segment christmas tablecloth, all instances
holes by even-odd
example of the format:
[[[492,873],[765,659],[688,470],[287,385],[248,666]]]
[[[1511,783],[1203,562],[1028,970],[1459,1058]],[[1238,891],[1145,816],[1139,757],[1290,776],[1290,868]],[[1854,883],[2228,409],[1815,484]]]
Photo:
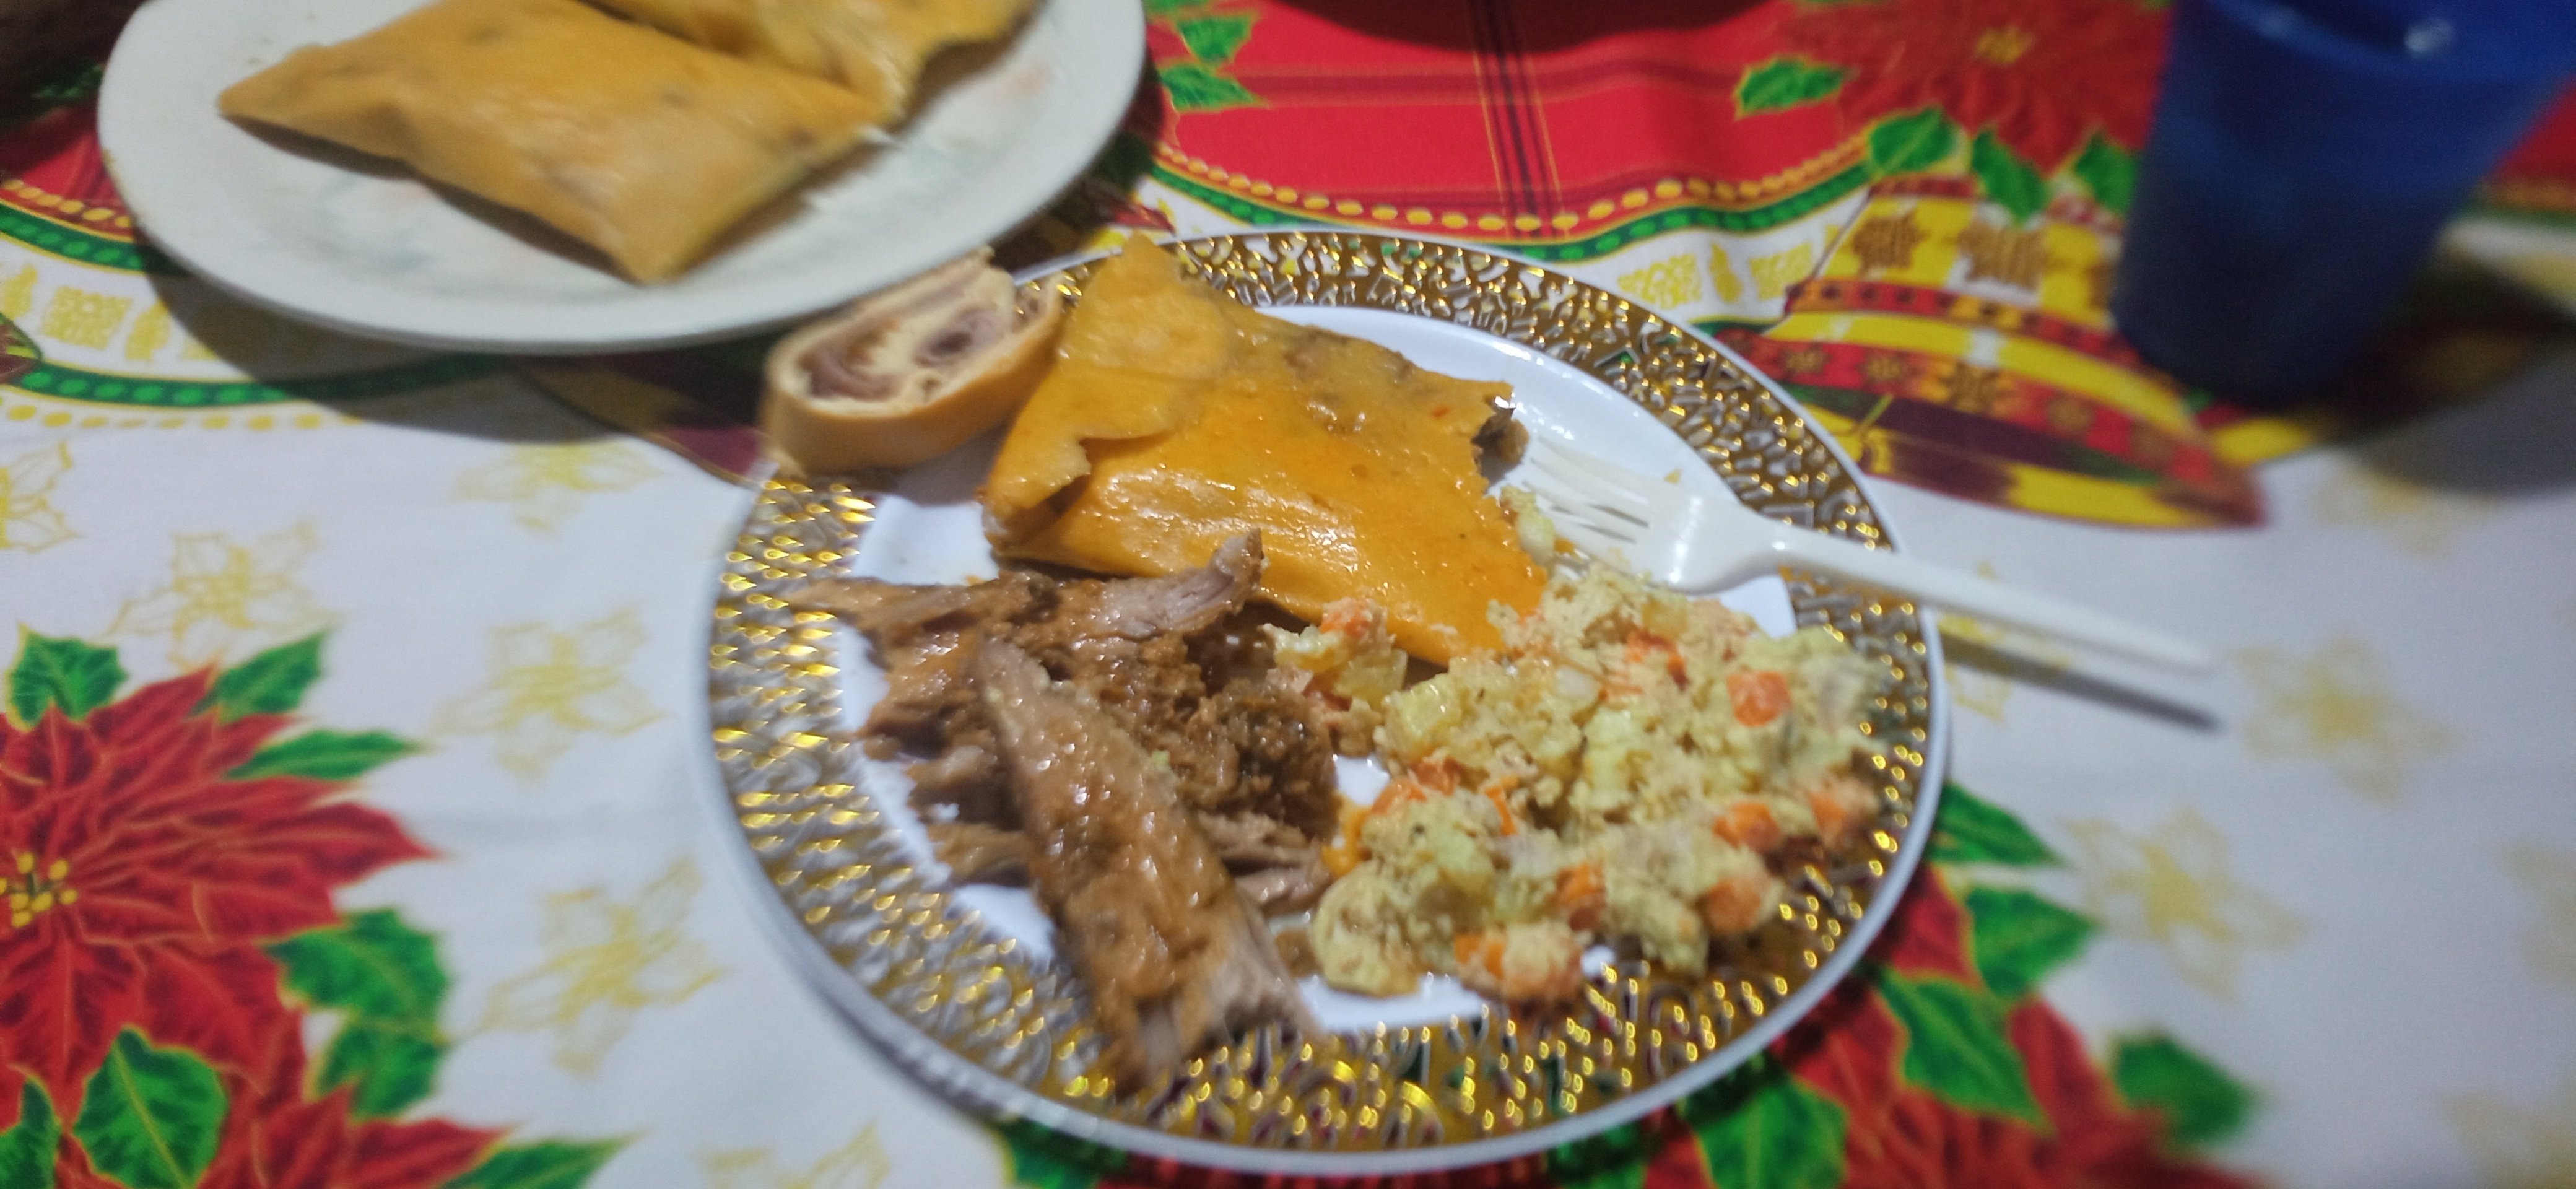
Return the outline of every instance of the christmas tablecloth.
[[[2576,779],[2564,758],[2576,694],[2576,353],[2576,103],[2564,105],[2498,175],[2351,400],[2260,418],[2173,384],[2122,345],[2103,308],[2158,66],[2164,10],[2143,0],[1764,0],[1758,3],[1150,0],[1153,76],[1097,168],[1003,250],[1024,263],[1122,235],[1327,221],[1501,244],[1701,324],[1781,380],[1859,459],[1912,550],[2189,632],[2229,652],[2229,671],[2197,685],[2080,658],[2039,639],[1948,616],[1955,750],[1933,856],[1868,965],[1763,1061],[1664,1114],[1526,1165],[1462,1177],[1587,1187],[2576,1185]],[[771,949],[708,756],[702,653],[716,568],[745,514],[754,343],[675,355],[535,363],[356,342],[236,305],[159,257],[116,199],[77,75],[0,111],[0,617],[13,624],[0,729],[0,1186],[1041,1187],[1225,1181],[973,1120],[894,1072]]]

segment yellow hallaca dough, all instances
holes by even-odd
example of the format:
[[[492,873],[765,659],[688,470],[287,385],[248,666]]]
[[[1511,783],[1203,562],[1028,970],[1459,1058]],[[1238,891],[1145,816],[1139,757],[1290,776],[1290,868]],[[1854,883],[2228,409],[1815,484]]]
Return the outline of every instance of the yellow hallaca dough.
[[[886,112],[849,89],[717,54],[571,0],[440,0],[377,30],[334,46],[305,48],[222,93],[219,106],[227,116],[275,126],[403,162],[433,180],[527,213],[599,249],[639,282],[666,279],[694,264],[731,226],[852,147]]]
[[[996,40],[1020,22],[1035,0],[598,0],[605,7],[659,27],[704,46],[750,60],[780,66],[839,83],[880,104],[890,115],[904,108],[925,65],[944,49]]]
[[[1262,598],[1313,622],[1341,599],[1363,598],[1384,608],[1388,630],[1405,652],[1438,663],[1503,644],[1489,609],[1498,603],[1518,614],[1536,607],[1546,582],[1479,472],[1480,447],[1509,386],[1430,373],[1376,343],[1291,323],[1242,305],[1186,273],[1176,256],[1138,237],[1094,271],[1065,323],[1057,359],[1011,426],[982,492],[996,553],[1119,575],[1166,575],[1197,567],[1231,536],[1258,530],[1267,562],[1259,578]]]

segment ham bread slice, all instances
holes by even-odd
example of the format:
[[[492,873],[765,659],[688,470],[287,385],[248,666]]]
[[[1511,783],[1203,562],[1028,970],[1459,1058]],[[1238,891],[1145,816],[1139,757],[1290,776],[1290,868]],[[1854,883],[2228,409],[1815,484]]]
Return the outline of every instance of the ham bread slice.
[[[760,422],[772,452],[792,474],[833,474],[865,468],[910,466],[946,452],[1003,423],[1020,408],[1052,365],[1064,306],[1052,288],[1028,293],[989,262],[989,250],[980,250],[912,281],[867,298],[782,340],[769,356]]]

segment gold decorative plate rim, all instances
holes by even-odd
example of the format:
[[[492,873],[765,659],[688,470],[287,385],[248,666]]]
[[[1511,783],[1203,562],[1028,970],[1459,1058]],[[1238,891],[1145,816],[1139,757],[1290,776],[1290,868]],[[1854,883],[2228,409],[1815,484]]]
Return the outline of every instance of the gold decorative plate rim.
[[[1082,1140],[1177,1162],[1291,1176],[1396,1175],[1527,1159],[1647,1115],[1752,1059],[1841,982],[1885,923],[1927,849],[1947,751],[1948,709],[1937,629],[1912,603],[1785,571],[1799,623],[1828,625],[1856,651],[1889,664],[1893,683],[1872,724],[1882,804],[1875,830],[1840,854],[1802,868],[1780,922],[1719,950],[1710,975],[1690,979],[1625,961],[1598,975],[1580,1003],[1557,1014],[1486,1010],[1446,1023],[1292,1039],[1269,1027],[1192,1061],[1187,1074],[1156,1094],[1117,1096],[1085,1072],[1095,1045],[1078,981],[958,904],[942,873],[921,870],[862,785],[858,747],[842,735],[831,618],[790,608],[780,594],[854,554],[882,484],[766,482],[724,571],[710,651],[711,736],[736,823],[779,911],[767,914],[792,962],[896,1063],[938,1091],[1001,1120],[1026,1120]],[[1896,540],[1849,457],[1793,400],[1721,344],[1621,297],[1511,254],[1432,238],[1299,227],[1173,241],[1193,270],[1247,305],[1339,305],[1400,312],[1483,331],[1566,363],[1642,407],[1693,449],[1746,504],[1787,521],[1894,549]],[[1095,255],[1042,264],[1022,278],[1077,298]]]

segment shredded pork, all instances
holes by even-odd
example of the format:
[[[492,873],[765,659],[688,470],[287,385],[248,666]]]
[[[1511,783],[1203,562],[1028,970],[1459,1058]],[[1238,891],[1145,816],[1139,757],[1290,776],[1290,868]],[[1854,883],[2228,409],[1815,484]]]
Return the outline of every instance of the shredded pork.
[[[1092,995],[1094,1018],[1107,1042],[1103,1061],[1113,1076],[1132,1090],[1169,1077],[1189,1055],[1239,1030],[1277,1021],[1299,1029],[1314,1025],[1257,911],[1181,803],[1171,769],[1159,765],[1084,688],[1052,679],[1032,656],[1008,641],[986,637],[970,645],[969,670],[1009,768],[1013,802],[1032,844],[1026,855],[1038,896],[1057,926],[1060,944]]]
[[[1004,640],[1034,658],[1053,679],[1073,684],[1173,775],[1175,790],[1218,853],[1273,912],[1301,910],[1321,891],[1320,846],[1336,828],[1338,804],[1332,769],[1332,742],[1310,702],[1269,678],[1267,645],[1243,617],[1263,566],[1257,534],[1228,541],[1206,567],[1156,579],[1067,579],[1017,568],[986,582],[957,586],[909,586],[862,579],[809,583],[797,604],[837,614],[868,637],[887,673],[888,690],[862,728],[867,747],[880,759],[912,754],[913,798],[945,863],[962,879],[1020,883],[1027,877],[1027,845],[989,708],[980,700],[963,662],[975,640]]]

